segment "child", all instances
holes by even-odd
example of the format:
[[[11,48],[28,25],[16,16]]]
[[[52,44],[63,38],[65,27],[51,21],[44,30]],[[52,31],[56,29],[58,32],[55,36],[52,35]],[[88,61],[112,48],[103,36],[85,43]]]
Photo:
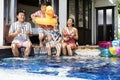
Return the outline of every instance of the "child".
[[[60,44],[62,37],[59,31],[58,26],[59,23],[57,23],[53,28],[52,35],[47,35],[50,36],[46,38],[47,44],[46,42],[46,47],[48,52],[48,56],[51,56],[52,54],[52,48],[55,48],[56,50],[56,56],[59,57],[61,52],[61,42]]]

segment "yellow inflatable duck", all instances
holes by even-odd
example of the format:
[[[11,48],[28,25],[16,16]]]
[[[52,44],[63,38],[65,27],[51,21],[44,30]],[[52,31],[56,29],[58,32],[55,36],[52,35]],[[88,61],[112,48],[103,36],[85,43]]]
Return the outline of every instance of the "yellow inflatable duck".
[[[45,16],[47,17],[43,18],[36,17],[34,21],[36,24],[45,25],[55,25],[57,22],[57,18],[54,18],[54,10],[52,6],[47,6],[46,9]]]

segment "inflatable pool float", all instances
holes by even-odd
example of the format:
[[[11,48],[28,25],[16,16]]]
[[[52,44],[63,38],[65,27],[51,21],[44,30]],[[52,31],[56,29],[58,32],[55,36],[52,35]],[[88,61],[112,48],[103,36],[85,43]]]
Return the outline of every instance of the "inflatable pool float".
[[[45,18],[36,17],[34,21],[34,23],[42,25],[55,25],[57,23],[57,19],[58,18],[54,17],[54,10],[52,6],[48,6],[46,7]]]
[[[98,44],[100,48],[107,48],[111,47],[111,42],[109,41],[100,41]]]

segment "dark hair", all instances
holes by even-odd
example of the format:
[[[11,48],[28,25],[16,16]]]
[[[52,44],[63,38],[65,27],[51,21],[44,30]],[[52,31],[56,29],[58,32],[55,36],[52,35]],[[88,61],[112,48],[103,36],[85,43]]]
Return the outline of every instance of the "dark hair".
[[[75,22],[73,18],[72,19],[71,17],[67,19],[71,19],[73,23],[72,26],[74,26],[74,22]]]
[[[27,14],[25,12],[25,10],[18,10],[17,12],[17,16],[20,12],[21,13]]]
[[[41,3],[43,4],[39,4],[39,7],[43,6],[47,6],[47,3]]]
[[[49,2],[46,2],[47,6],[51,6],[51,2],[47,1]]]

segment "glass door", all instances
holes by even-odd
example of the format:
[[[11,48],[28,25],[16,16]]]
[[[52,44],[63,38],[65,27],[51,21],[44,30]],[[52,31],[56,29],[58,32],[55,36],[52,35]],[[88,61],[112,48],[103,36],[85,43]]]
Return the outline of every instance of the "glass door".
[[[97,13],[96,11],[97,20],[96,18],[97,22],[97,29],[96,27],[97,31],[96,29],[97,33],[97,42],[102,41],[112,41],[114,38],[114,7],[108,7],[104,8],[98,8],[96,9]]]

